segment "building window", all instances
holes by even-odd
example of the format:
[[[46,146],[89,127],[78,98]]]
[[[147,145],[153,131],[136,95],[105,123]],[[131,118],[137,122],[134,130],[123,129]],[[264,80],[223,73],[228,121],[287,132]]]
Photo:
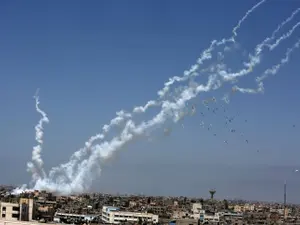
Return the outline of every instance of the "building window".
[[[2,211],[6,211],[6,207],[2,207]]]
[[[2,214],[2,218],[5,218],[5,214]]]
[[[12,210],[15,211],[19,211],[19,207],[12,207]]]

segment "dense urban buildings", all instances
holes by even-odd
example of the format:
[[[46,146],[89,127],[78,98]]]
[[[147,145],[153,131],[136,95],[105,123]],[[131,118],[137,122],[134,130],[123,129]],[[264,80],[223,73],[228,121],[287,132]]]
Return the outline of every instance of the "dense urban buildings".
[[[56,196],[50,193],[43,191],[37,191],[30,193],[23,193],[17,196],[10,194],[11,188],[5,187],[0,188],[0,212],[1,216],[0,221],[0,225],[30,225],[43,223],[60,224],[64,223],[69,224],[100,224],[143,225],[150,224],[183,225],[220,224],[300,224],[300,207],[297,205],[282,204],[239,201],[218,200],[216,190],[208,190],[207,199],[199,198],[175,197],[149,196],[119,195],[102,194],[98,193],[69,196]]]

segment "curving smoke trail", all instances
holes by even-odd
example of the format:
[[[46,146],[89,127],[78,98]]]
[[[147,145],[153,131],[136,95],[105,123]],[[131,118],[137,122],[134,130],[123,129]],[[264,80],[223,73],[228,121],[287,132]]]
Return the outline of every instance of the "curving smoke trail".
[[[132,114],[121,111],[115,119],[111,120],[110,124],[104,125],[102,134],[98,134],[90,138],[86,143],[85,147],[74,153],[69,162],[54,168],[50,171],[49,176],[42,179],[37,179],[34,189],[41,189],[68,194],[86,191],[90,186],[97,174],[101,172],[100,163],[105,162],[118,150],[131,141],[141,136],[145,133],[158,127],[169,119],[176,123],[180,120],[182,112],[188,101],[198,96],[199,93],[218,89],[226,82],[236,80],[243,76],[236,76],[237,73],[228,73],[225,69],[227,65],[221,64],[216,65],[215,68],[208,70],[212,74],[208,74],[208,81],[206,85],[198,84],[196,82],[192,85],[181,87],[176,94],[177,96],[174,101],[162,99],[168,91],[170,86],[176,81],[180,82],[192,77],[198,76],[199,62],[198,58],[198,64],[194,65],[189,72],[185,72],[183,77],[172,78],[168,81],[175,80],[165,85],[167,92],[160,92],[158,101],[151,100],[144,106],[135,107],[132,113],[146,112],[150,106],[156,106],[161,107],[160,112],[151,119],[136,125],[133,119]],[[274,39],[276,34],[280,29],[283,26],[292,19],[294,14],[282,23],[273,33],[271,37],[266,39],[256,48],[254,57],[249,55],[251,65],[244,63],[247,68],[242,70],[248,71],[244,75],[252,72],[253,67],[259,63],[262,50],[258,51],[257,49],[261,49]],[[234,36],[229,39],[223,39],[221,42],[213,41],[210,48],[202,54],[202,59],[211,59],[212,53],[214,47],[229,42],[235,42],[234,38],[237,30],[248,15],[252,11],[265,1],[262,1],[250,9],[237,25],[233,30]],[[125,121],[124,128],[120,135],[116,136],[111,141],[105,141],[100,144],[93,144],[97,140],[104,140],[104,134],[109,131],[112,126],[119,125]],[[288,37],[275,40],[276,45],[275,47],[279,45],[282,40]],[[84,160],[81,159],[88,153],[90,154],[88,158]],[[255,55],[259,58],[254,60]],[[287,35],[292,35],[293,31]]]
[[[300,22],[297,23],[297,24],[293,26],[291,30],[280,38],[273,44],[272,45],[268,45],[268,46],[270,49],[271,50],[272,50],[277,47],[280,42],[285,39],[289,37],[300,24]]]
[[[43,142],[43,136],[44,132],[43,131],[43,127],[44,123],[49,123],[49,120],[46,113],[42,110],[39,107],[40,101],[39,103],[38,89],[34,97],[35,101],[36,110],[42,117],[39,121],[37,125],[35,127],[36,134],[35,138],[38,143],[33,149],[32,154],[32,162],[28,162],[27,165],[27,171],[31,172],[32,174],[32,178],[33,182],[41,178],[45,178],[46,174],[43,168],[43,161],[41,157],[42,148]]]
[[[247,68],[234,73],[229,73],[225,70],[220,70],[219,73],[225,79],[229,81],[233,81],[238,77],[244,76],[252,72],[254,67],[258,65],[261,61],[261,52],[263,51],[263,47],[268,47],[270,51],[273,51],[281,42],[282,41],[290,37],[298,26],[300,25],[299,21],[297,24],[293,26],[293,28],[289,30],[286,34],[284,34],[276,40],[274,44],[270,45],[266,43],[270,41],[275,38],[275,36],[276,32],[273,32],[272,36],[267,38],[261,43],[256,46],[256,51],[254,56],[250,55],[249,54],[250,61],[248,62],[244,62],[244,64]],[[277,33],[279,30],[282,26],[278,29]]]
[[[300,47],[300,38],[291,48],[287,49],[286,54],[285,52],[285,57],[281,59],[279,63],[264,71],[264,73],[260,76],[256,78],[257,86],[257,88],[255,89],[245,88],[241,88],[237,86],[234,87],[236,90],[242,93],[247,93],[252,94],[263,93],[264,91],[263,80],[267,79],[270,75],[274,75],[278,73],[278,72],[281,67],[289,62],[290,56],[293,52],[294,51]]]
[[[99,171],[99,162],[104,161],[110,157],[115,152],[129,142],[133,140],[133,138],[142,135],[146,131],[165,122],[169,118],[173,118],[174,123],[179,120],[178,113],[184,108],[187,101],[197,96],[199,92],[207,91],[218,88],[217,75],[210,75],[207,85],[199,85],[196,87],[191,87],[183,91],[180,98],[176,102],[164,101],[162,105],[162,110],[150,120],[146,122],[143,122],[137,126],[135,124],[132,120],[127,121],[122,133],[118,136],[113,138],[110,142],[106,141],[99,145],[94,146],[90,157],[82,162],[79,167],[77,175],[73,178],[71,182],[66,182],[63,177],[59,177],[54,183],[50,177],[46,179],[41,179],[37,181],[35,188],[40,189],[44,189],[52,191],[59,191],[60,193],[67,194],[86,191],[85,190],[91,186],[92,179],[91,175],[97,170]]]
[[[117,117],[111,120],[109,124],[104,125],[102,129],[104,133],[99,133],[89,138],[89,139],[85,144],[85,146],[74,153],[72,155],[69,160],[69,162],[62,164],[56,167],[53,167],[49,173],[49,176],[52,177],[57,173],[60,173],[61,170],[66,170],[66,175],[67,173],[70,180],[74,175],[73,172],[78,162],[85,156],[86,156],[91,147],[94,142],[98,140],[102,140],[105,138],[105,134],[109,132],[112,127],[116,125],[120,125],[125,119],[130,118],[132,117],[130,113],[127,113],[122,110],[116,113]]]
[[[200,58],[197,59],[197,63],[192,66],[189,70],[185,71],[183,77],[176,76],[169,79],[169,81],[164,84],[164,88],[157,92],[161,100],[167,93],[172,85],[176,82],[183,82],[191,78],[199,75],[196,71],[198,70],[200,65],[202,65],[204,61],[212,58],[211,52],[218,46],[223,45],[229,42],[234,42],[234,39],[237,35],[237,31],[241,25],[254,10],[267,0],[262,0],[247,11],[243,18],[238,21],[238,25],[234,27],[232,31],[234,34],[233,36],[227,39],[222,39],[221,41],[213,40],[209,48],[203,51]],[[110,131],[113,126],[119,125],[127,119],[132,117],[131,113],[126,113],[122,110],[116,113],[118,116],[111,120],[110,124],[103,125],[102,132],[97,134],[93,136],[86,142],[84,147],[75,152],[70,158],[69,162],[68,162],[57,167],[51,168],[50,174],[53,175],[59,172],[64,168],[69,171],[68,173],[71,179],[73,175],[74,168],[77,164],[88,152],[92,144],[96,141],[104,139],[106,133]],[[144,106],[137,106],[133,108],[133,113],[145,113],[150,107],[157,106],[161,105],[163,103],[160,101],[149,100]]]
[[[214,40],[211,43],[210,47],[203,51],[200,58],[197,59],[197,63],[191,66],[192,67],[188,70],[184,71],[184,76],[180,77],[176,76],[169,78],[169,81],[164,84],[164,88],[158,92],[159,97],[162,98],[165,96],[170,89],[170,86],[174,84],[176,82],[183,82],[187,80],[193,76],[198,76],[199,74],[195,72],[198,70],[199,66],[202,65],[205,60],[208,60],[212,58],[211,52],[215,49],[215,47],[223,45],[229,42],[235,42],[235,38],[237,35],[237,31],[240,27],[241,25],[253,11],[266,1],[267,0],[263,0],[259,2],[246,12],[242,19],[239,20],[237,25],[232,29],[233,36],[229,38],[225,39],[225,38],[220,41]]]
[[[225,81],[228,81],[217,73],[209,75],[207,85],[196,85],[188,87],[181,91],[180,95],[175,102],[164,100],[161,106],[161,111],[149,121],[141,123],[137,126],[132,119],[128,120],[121,134],[110,141],[106,141],[101,144],[96,145],[92,147],[91,156],[87,159],[82,161],[78,167],[76,175],[72,177],[72,180],[67,180],[64,176],[54,177],[49,177],[49,179],[42,179],[38,180],[35,187],[39,189],[46,189],[52,191],[58,191],[64,194],[68,194],[85,191],[89,188],[93,180],[91,175],[95,175],[95,171],[100,172],[99,162],[104,162],[114,154],[114,152],[118,150],[131,141],[136,137],[143,135],[149,129],[157,127],[165,122],[169,119],[173,119],[173,122],[177,123],[180,118],[180,112],[186,107],[186,102],[196,97],[201,92],[206,92],[220,88]],[[276,66],[271,69],[274,73],[275,72],[274,68],[279,68]],[[288,60],[283,59],[282,62],[288,62]],[[289,54],[293,51],[292,50],[288,50]],[[299,47],[299,44],[295,45]]]
[[[293,19],[296,14],[300,12],[300,8],[297,8],[291,15],[290,17],[289,17],[279,25],[278,26],[273,32],[271,36],[272,37],[267,37],[261,44],[257,45],[256,50],[255,48],[256,55],[259,55],[263,49],[264,46],[269,42],[274,39],[276,34],[280,31],[281,28]],[[269,44],[269,48],[271,47]]]

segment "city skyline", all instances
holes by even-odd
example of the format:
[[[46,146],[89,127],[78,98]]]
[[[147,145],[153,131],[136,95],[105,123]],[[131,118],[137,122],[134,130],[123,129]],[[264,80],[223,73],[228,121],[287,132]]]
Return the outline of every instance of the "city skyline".
[[[5,9],[1,16],[5,35],[0,38],[4,44],[0,57],[3,80],[0,85],[2,92],[0,102],[3,107],[0,130],[2,149],[0,153],[4,163],[0,166],[3,183],[29,184],[31,177],[26,171],[26,163],[30,161],[32,148],[36,144],[34,127],[41,116],[34,111],[34,102],[31,98],[36,88],[40,88],[40,106],[48,115],[50,123],[44,125],[43,154],[45,171],[67,161],[71,154],[82,147],[90,136],[101,131],[103,125],[112,119],[117,111],[123,109],[131,113],[133,107],[144,104],[151,99],[157,99],[156,93],[171,76],[181,76],[209,45],[212,40],[230,36],[232,29],[247,10],[257,3],[234,1],[216,9],[213,3],[201,3],[194,1],[189,5],[177,1],[161,3],[157,1],[143,4],[133,0],[129,5],[122,3],[92,1],[84,7],[79,1],[47,4],[32,1],[28,4],[13,1],[9,3],[0,3]],[[299,94],[297,72],[300,66],[296,63],[299,51],[295,50],[290,58],[290,62],[282,67],[276,75],[268,78],[265,83],[265,93],[256,95],[237,92],[231,97],[228,106],[221,99],[227,92],[231,93],[234,84],[226,83],[221,91],[202,94],[190,102],[184,110],[189,111],[195,104],[196,114],[186,116],[183,121],[175,124],[169,121],[162,125],[149,137],[143,137],[125,146],[107,162],[101,164],[101,176],[96,176],[90,191],[131,192],[142,192],[152,194],[200,195],[213,187],[217,190],[216,196],[232,196],[241,198],[283,201],[283,183],[287,179],[288,191],[287,199],[300,202],[297,192],[300,183],[299,174],[294,171],[300,167],[298,156],[299,116],[300,107],[296,104]],[[245,20],[238,31],[237,41],[226,59],[232,70],[240,70],[249,53],[253,53],[255,46],[265,38],[300,5],[296,2],[287,3],[266,1]],[[237,84],[242,87],[256,88],[255,77],[260,76],[264,70],[279,62],[284,56],[287,48],[291,48],[297,40],[300,28],[296,28],[292,36],[285,40],[273,51],[267,51],[262,56],[262,63],[253,69],[253,73]],[[145,114],[134,116],[136,124],[146,121],[159,111],[155,108]],[[291,29],[300,18],[300,12],[279,33],[276,39]],[[208,109],[202,105],[202,101],[216,97],[217,101]],[[118,133],[120,128],[114,128],[108,136],[108,141]],[[170,131],[165,136],[164,128]],[[267,21],[271,17],[277,21]]]

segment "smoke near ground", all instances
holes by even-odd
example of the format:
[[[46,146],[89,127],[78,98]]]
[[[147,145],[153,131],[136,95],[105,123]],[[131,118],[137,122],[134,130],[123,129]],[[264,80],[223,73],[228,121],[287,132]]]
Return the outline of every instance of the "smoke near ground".
[[[300,22],[291,25],[296,15],[300,12],[299,8],[292,12],[290,16],[277,26],[270,36],[264,38],[262,42],[257,44],[252,53],[247,56],[245,61],[241,62],[241,69],[236,70],[227,62],[228,54],[239,54],[236,47],[242,40],[238,40],[238,32],[242,27],[243,22],[267,1],[263,0],[249,9],[232,30],[233,36],[219,40],[213,40],[208,48],[204,50],[194,65],[184,72],[182,76],[174,76],[164,83],[164,87],[157,92],[158,97],[149,101],[143,106],[135,106],[131,113],[123,110],[116,113],[116,117],[102,127],[102,132],[90,137],[82,148],[72,154],[69,161],[51,169],[47,175],[43,168],[43,162],[41,157],[43,132],[43,124],[49,122],[45,112],[39,108],[39,99],[36,94],[36,111],[41,114],[42,118],[36,127],[36,139],[38,143],[32,153],[32,160],[27,166],[32,175],[32,183],[27,190],[26,184],[14,190],[14,193],[35,189],[46,190],[62,194],[69,194],[85,192],[91,187],[92,183],[101,173],[101,166],[113,157],[116,152],[138,139],[152,140],[157,139],[156,130],[163,130],[163,136],[169,136],[172,130],[172,125],[180,123],[183,130],[185,117],[203,113],[201,109],[205,109],[211,113],[226,110],[224,106],[230,102],[231,96],[240,93],[260,94],[264,92],[264,83],[271,75],[275,75],[279,72],[281,67],[288,64],[291,54],[300,47],[300,40],[297,41],[284,52],[282,58],[274,65],[270,67],[263,64],[262,56],[266,55],[270,56],[275,49],[283,42],[292,36],[299,26]],[[258,66],[264,67],[263,73],[254,79],[255,88],[241,88],[238,83],[244,78],[258,70]],[[156,112],[153,117],[140,121],[141,116],[145,116],[150,109]],[[213,125],[202,120],[201,125],[208,130],[212,129]],[[112,128],[118,128],[119,133],[110,138]],[[289,31],[282,34],[281,29],[286,26],[291,26]],[[235,117],[227,117],[225,123],[230,124]],[[222,95],[213,98],[217,91]],[[235,129],[230,129],[230,133],[236,133]],[[228,144],[228,140],[223,140],[224,144]],[[245,143],[250,142],[245,136]]]

